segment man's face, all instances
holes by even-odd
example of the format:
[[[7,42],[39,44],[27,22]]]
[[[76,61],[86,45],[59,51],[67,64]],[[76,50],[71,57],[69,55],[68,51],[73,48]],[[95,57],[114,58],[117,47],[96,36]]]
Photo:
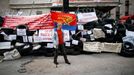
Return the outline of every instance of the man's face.
[[[62,23],[58,23],[57,28],[57,29],[61,29],[62,27]]]

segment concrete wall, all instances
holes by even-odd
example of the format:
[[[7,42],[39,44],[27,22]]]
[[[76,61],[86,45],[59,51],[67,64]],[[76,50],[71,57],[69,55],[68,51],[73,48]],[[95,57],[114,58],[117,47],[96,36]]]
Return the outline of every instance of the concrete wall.
[[[121,0],[121,4],[122,2],[120,9],[120,13],[121,11],[120,15],[123,16],[125,15],[125,0]],[[130,15],[134,15],[134,0],[129,0],[130,3],[129,12]]]
[[[46,7],[39,8],[35,7],[37,8],[33,7],[37,5],[40,6],[45,6],[45,4],[50,3],[51,3],[52,0],[10,0],[9,4],[10,4],[12,10],[16,12],[14,15],[18,12],[19,12],[19,11],[23,13],[20,15],[26,15],[24,16],[31,15],[37,15],[38,12],[46,13],[50,12],[50,8]],[[13,7],[13,8],[12,9],[12,7]]]
[[[4,11],[9,11],[9,0],[0,0],[0,16],[3,16],[7,13]]]
[[[130,0],[130,15],[132,15],[133,14],[134,16],[134,0]]]
[[[125,15],[125,0],[120,0],[121,6],[120,4],[119,8],[120,6],[120,17]],[[129,0],[130,4],[129,9],[129,13],[130,15],[134,15],[134,0]],[[111,14],[112,16],[111,17],[115,19],[116,17],[116,8],[115,8],[111,10]],[[119,1],[119,0],[118,0],[118,1]]]
[[[23,13],[21,15],[27,16],[32,15],[37,15],[39,11],[40,12],[42,13],[40,14],[44,14],[50,12],[50,9],[49,8],[46,8],[42,9],[20,9],[19,11]],[[14,10],[15,10],[15,9],[14,8]],[[17,12],[17,11],[16,10],[16,12]]]
[[[47,3],[53,1],[51,0],[10,0],[10,4],[32,4],[34,1],[35,4],[42,3]]]

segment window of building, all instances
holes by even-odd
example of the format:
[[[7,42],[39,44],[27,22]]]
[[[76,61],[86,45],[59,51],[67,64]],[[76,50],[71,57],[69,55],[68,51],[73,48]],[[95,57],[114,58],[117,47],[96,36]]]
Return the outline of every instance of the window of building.
[[[42,11],[36,11],[37,16],[38,15],[42,14]]]

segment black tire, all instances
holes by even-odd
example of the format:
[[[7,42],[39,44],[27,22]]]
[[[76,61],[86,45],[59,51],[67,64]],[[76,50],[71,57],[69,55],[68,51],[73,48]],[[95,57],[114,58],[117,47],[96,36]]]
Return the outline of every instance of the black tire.
[[[24,49],[24,47],[25,45],[19,47],[16,47],[16,48],[19,52],[21,56],[26,56],[31,54],[33,47],[31,44],[26,44],[26,45],[30,45],[30,47]]]
[[[4,40],[4,35],[2,34],[0,34],[0,42],[3,42]]]
[[[46,48],[46,52],[45,56],[47,57],[51,57],[54,56],[54,50],[55,52],[54,48]]]
[[[133,44],[129,42],[124,42],[126,43],[123,43],[122,49],[120,54],[121,56],[130,57],[134,57],[134,45]],[[127,48],[127,46],[128,46],[128,47]]]
[[[9,28],[3,28],[0,30],[4,31],[4,33],[8,35],[13,34],[14,34],[15,31],[13,29]]]
[[[4,18],[0,16],[0,26],[1,28],[4,21]]]

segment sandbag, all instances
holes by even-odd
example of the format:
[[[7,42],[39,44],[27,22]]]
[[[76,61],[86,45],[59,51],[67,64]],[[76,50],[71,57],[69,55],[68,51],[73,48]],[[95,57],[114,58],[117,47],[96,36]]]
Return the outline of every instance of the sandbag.
[[[121,52],[122,44],[123,43],[108,43],[94,42],[84,42],[83,49],[84,51],[95,52],[111,52],[120,53]]]
[[[4,59],[2,60],[14,60],[20,58],[21,56],[17,49],[14,49],[14,50],[7,52],[4,53]]]
[[[93,34],[95,38],[96,39],[101,38],[105,38],[105,33],[101,30],[103,29],[98,28],[94,28],[93,30]]]

